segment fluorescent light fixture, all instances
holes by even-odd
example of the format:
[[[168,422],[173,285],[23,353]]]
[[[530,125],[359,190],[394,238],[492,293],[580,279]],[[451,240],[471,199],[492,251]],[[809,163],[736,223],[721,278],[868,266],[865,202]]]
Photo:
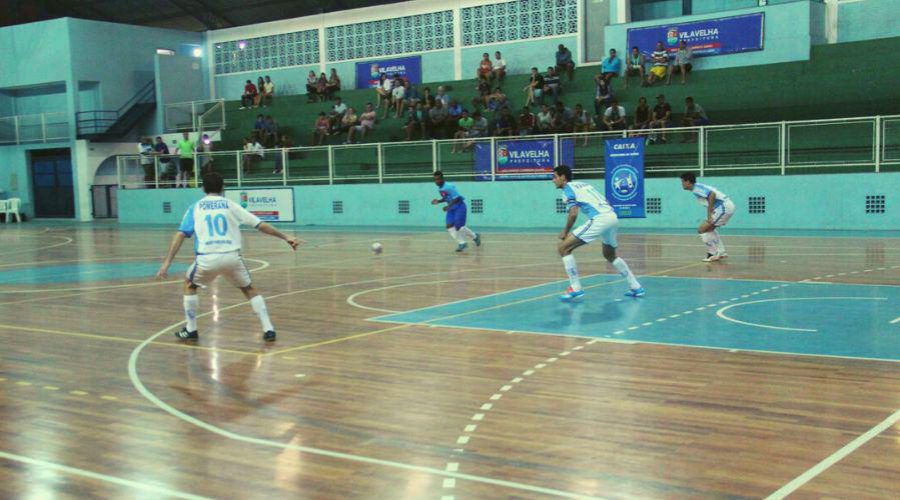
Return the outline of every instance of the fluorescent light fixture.
[[[193,56],[198,58],[202,56],[202,49],[198,47],[195,47],[192,52]]]

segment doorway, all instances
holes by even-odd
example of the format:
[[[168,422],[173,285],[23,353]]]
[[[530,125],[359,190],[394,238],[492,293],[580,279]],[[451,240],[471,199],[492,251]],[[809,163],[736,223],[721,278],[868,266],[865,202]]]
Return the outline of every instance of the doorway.
[[[75,218],[73,176],[70,148],[62,149],[34,150],[30,152],[34,206],[36,218]]]

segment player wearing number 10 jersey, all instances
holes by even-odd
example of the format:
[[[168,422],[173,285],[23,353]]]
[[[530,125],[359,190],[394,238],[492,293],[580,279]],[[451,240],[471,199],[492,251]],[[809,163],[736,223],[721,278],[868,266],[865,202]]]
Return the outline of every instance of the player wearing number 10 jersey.
[[[180,339],[193,340],[198,338],[197,325],[197,311],[199,304],[197,287],[207,287],[220,274],[242,291],[260,320],[263,328],[265,341],[275,341],[276,333],[268,315],[264,299],[252,288],[250,274],[241,256],[241,225],[251,226],[264,233],[285,240],[295,251],[300,242],[297,238],[287,236],[277,229],[265,223],[244,208],[223,196],[224,181],[218,173],[208,173],[203,178],[203,188],[206,196],[189,207],[178,230],[172,240],[168,253],[157,274],[157,278],[163,279],[167,277],[168,269],[179,250],[185,238],[194,238],[195,262],[189,267],[184,285],[184,305],[186,326],[174,334]]]

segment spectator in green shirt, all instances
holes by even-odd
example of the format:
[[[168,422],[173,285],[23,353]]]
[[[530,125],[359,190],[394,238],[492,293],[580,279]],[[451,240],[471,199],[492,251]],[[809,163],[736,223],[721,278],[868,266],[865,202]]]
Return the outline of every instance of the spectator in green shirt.
[[[458,121],[458,130],[453,137],[456,139],[463,139],[467,137],[469,132],[475,124],[475,120],[469,116],[467,110],[463,110]],[[456,153],[461,151],[464,143],[461,141],[454,142],[451,153]]]
[[[177,183],[178,187],[188,187],[188,180],[193,173],[194,167],[194,152],[196,148],[195,142],[191,140],[189,132],[184,132],[182,140],[178,141],[177,145],[179,154],[179,160],[180,170]]]

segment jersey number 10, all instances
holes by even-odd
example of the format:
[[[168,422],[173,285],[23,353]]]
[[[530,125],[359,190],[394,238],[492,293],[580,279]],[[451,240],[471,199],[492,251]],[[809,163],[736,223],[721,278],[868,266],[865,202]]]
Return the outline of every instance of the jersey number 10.
[[[220,236],[226,235],[228,228],[227,220],[223,214],[219,214],[214,217],[210,214],[205,217],[209,235],[216,234]]]

